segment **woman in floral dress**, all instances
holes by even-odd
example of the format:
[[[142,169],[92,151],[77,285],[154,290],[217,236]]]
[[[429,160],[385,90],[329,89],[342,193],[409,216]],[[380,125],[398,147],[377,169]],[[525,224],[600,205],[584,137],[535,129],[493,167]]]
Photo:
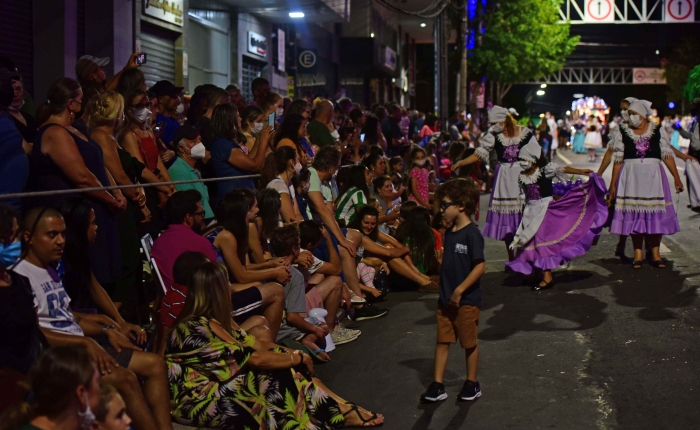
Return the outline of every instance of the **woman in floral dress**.
[[[165,355],[173,407],[172,414],[177,422],[191,426],[227,429],[328,429],[349,426],[371,427],[383,424],[383,416],[374,414],[340,398],[329,390],[317,379],[313,377],[313,363],[308,355],[255,339],[235,324],[231,317],[230,291],[226,269],[219,263],[207,263],[196,268],[192,275],[187,299],[179,319],[169,337]]]

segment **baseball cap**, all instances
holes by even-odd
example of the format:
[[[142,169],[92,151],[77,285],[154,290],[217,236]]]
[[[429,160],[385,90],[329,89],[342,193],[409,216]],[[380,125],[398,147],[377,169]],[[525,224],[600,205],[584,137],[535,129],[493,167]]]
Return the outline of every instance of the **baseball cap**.
[[[20,80],[21,76],[17,73],[16,69],[14,70],[9,70],[5,68],[1,67],[0,68],[0,80],[12,79],[13,80]]]
[[[109,57],[100,58],[88,55],[83,55],[78,61],[75,68],[76,74],[80,79],[85,79],[100,67],[107,65],[110,61]]]
[[[174,145],[178,145],[182,139],[192,140],[196,139],[199,135],[198,130],[191,126],[187,125],[184,125],[177,128],[174,132],[172,141]]]
[[[166,96],[170,96],[179,94],[185,87],[177,87],[171,82],[166,80],[162,80],[155,83],[149,90],[155,93],[157,97]]]

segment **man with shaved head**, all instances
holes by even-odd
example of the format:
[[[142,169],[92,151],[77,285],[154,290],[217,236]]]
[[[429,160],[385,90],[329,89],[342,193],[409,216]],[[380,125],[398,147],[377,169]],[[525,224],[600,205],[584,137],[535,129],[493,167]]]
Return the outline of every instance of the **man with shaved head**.
[[[336,131],[332,123],[334,108],[333,103],[327,100],[323,100],[317,106],[314,119],[308,124],[307,129],[311,143],[320,147],[322,147],[335,144],[336,142],[332,135],[332,131]]]

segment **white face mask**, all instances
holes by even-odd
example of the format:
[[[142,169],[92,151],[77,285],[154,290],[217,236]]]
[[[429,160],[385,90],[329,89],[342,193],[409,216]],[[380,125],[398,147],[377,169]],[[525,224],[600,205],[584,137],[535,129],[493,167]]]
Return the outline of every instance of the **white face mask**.
[[[520,165],[523,170],[529,170],[532,165],[532,162],[525,160],[520,160],[519,163]]]
[[[297,162],[294,167],[295,173],[298,174],[299,174],[302,169],[302,166],[300,162]]]
[[[496,133],[502,132],[503,130],[503,126],[499,124],[495,124],[491,126],[491,130]]]
[[[205,146],[200,142],[193,146],[190,150],[190,156],[195,159],[200,159],[204,158],[205,154]]]
[[[276,110],[276,115],[278,118],[283,116],[284,112],[284,109],[282,107],[278,107]]]
[[[628,112],[628,110],[624,109],[626,110],[621,110],[621,115],[623,119],[624,122],[629,122],[630,118]]]
[[[148,109],[144,107],[145,108],[140,108],[135,110],[133,116],[137,121],[143,124],[144,124],[148,121],[151,116],[152,112]]]
[[[424,166],[427,160],[428,159],[423,159],[419,160],[414,160],[414,164],[416,164],[418,166]]]
[[[175,111],[178,115],[183,113],[184,111],[184,104],[180,103],[177,107]]]
[[[251,130],[252,130],[253,134],[257,134],[261,132],[263,128],[263,123],[254,123]]]
[[[11,105],[7,108],[10,110],[15,111],[19,111],[24,105],[26,100],[22,99],[18,106],[12,105]]]
[[[631,125],[636,128],[637,127],[638,127],[642,124],[642,120],[640,115],[629,115],[629,120]]]
[[[339,140],[339,134],[337,130],[335,130],[331,133],[331,135],[335,141]]]
[[[86,392],[85,396],[85,400],[87,407],[84,412],[79,411],[78,413],[79,429],[83,430],[87,430],[91,428],[91,426],[96,419],[95,415],[91,410],[88,400],[88,396]]]

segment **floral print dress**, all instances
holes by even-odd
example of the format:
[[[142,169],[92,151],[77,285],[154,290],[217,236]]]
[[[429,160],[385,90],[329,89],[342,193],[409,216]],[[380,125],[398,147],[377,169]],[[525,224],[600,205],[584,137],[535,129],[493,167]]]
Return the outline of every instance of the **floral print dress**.
[[[173,419],[184,425],[210,428],[251,430],[256,429],[329,429],[343,426],[344,420],[337,402],[305,376],[305,367],[274,371],[264,371],[245,366],[254,350],[255,339],[241,329],[233,331],[234,343],[224,341],[215,335],[210,327],[211,319],[203,316],[196,316],[179,324],[172,333],[167,345],[165,357],[167,366]],[[274,352],[283,352],[279,348]]]

